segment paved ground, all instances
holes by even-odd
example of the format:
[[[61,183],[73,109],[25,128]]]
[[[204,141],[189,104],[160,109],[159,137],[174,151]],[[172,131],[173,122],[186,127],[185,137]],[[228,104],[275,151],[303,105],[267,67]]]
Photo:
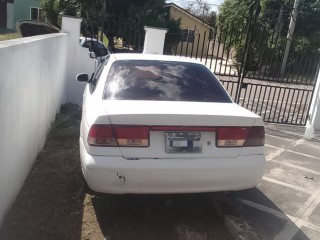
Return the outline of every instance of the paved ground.
[[[252,239],[277,239],[281,240],[292,239],[296,240],[301,239],[312,239],[316,240],[320,239],[320,137],[320,133],[316,134],[315,138],[310,140],[305,140],[303,137],[304,128],[284,125],[267,124],[266,131],[266,143],[265,152],[267,160],[267,168],[261,184],[256,188],[227,194],[230,203],[235,208],[238,215],[232,214],[228,221],[230,228],[239,230],[236,235],[243,235],[250,239],[250,234]]]

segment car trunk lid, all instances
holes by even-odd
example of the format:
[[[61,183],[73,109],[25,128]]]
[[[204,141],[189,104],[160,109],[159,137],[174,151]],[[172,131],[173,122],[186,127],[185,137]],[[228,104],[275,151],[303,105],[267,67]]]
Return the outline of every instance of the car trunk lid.
[[[177,159],[192,158],[227,157],[235,157],[240,155],[242,147],[222,148],[217,146],[217,129],[223,127],[237,130],[237,127],[249,127],[253,126],[257,116],[245,109],[233,103],[182,102],[162,101],[141,101],[119,100],[104,100],[103,104],[105,109],[106,115],[110,120],[111,126],[123,128],[122,133],[131,129],[145,129],[142,131],[148,131],[149,137],[148,146],[141,147],[127,146],[120,146],[120,150],[124,158],[132,159],[147,158],[161,159],[162,158],[173,158]],[[106,146],[105,150],[106,156],[108,151]]]

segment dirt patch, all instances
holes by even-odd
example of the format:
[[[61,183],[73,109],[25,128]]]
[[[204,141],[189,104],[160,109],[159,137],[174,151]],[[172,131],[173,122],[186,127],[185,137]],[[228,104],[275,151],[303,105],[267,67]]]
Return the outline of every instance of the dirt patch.
[[[81,113],[79,107],[72,105],[66,105],[61,108],[60,116],[58,116],[49,133],[44,149],[40,152],[28,177],[1,229],[0,237],[2,239],[80,239],[82,218],[84,193],[81,189],[82,185],[80,171],[78,142]]]
[[[10,240],[23,239],[101,239],[120,240],[133,239],[137,240],[148,239],[176,239],[180,240],[187,239],[194,240],[221,239],[226,240],[231,238],[223,224],[223,219],[218,214],[213,202],[215,194],[158,195],[108,195],[97,197],[85,193],[83,186],[80,166],[78,141],[81,112],[80,108],[73,105],[64,105],[48,136],[44,149],[40,152],[26,181],[0,231],[0,239]]]

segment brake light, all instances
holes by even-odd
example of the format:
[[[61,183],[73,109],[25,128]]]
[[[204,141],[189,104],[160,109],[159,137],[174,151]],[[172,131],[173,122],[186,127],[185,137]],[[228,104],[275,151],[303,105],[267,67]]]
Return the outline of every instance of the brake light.
[[[113,135],[111,126],[109,125],[95,124],[90,128],[87,141],[89,145],[98,146],[117,146],[117,144],[116,140]]]
[[[149,147],[149,137],[150,131],[187,131],[216,132],[217,140],[216,147],[242,147],[263,146],[265,142],[265,132],[263,126],[251,127],[190,127],[168,126],[132,126],[114,125],[94,124],[89,131],[87,143],[90,145],[95,146],[104,146],[145,147]]]
[[[147,147],[149,144],[149,127],[141,126],[115,126],[114,129],[115,138],[117,139],[119,146],[130,146],[143,147]]]
[[[264,129],[263,125],[258,127],[236,127],[218,128],[217,135],[217,147],[243,147],[262,146],[264,145],[265,137]]]
[[[96,146],[125,146],[146,147],[149,145],[149,127],[131,126],[114,126],[110,125],[94,124],[90,129],[88,136],[88,140],[87,141],[89,145]]]
[[[265,142],[265,130],[263,126],[258,126],[254,127],[251,127],[250,130],[249,134],[246,141],[244,145],[245,147],[260,146],[264,146]]]
[[[217,134],[217,146],[220,147],[242,147],[244,144],[246,140],[248,135],[248,131],[247,128],[219,128]]]

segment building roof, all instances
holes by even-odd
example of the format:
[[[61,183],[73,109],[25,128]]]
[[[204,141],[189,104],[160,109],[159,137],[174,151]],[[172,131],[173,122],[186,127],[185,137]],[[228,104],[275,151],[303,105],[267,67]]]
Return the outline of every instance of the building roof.
[[[187,15],[188,15],[195,20],[199,22],[205,26],[211,29],[213,29],[212,27],[196,16],[187,11],[186,9],[182,8],[179,6],[173,3],[169,3],[164,6],[165,7],[172,7],[178,9],[178,10],[183,12]]]

